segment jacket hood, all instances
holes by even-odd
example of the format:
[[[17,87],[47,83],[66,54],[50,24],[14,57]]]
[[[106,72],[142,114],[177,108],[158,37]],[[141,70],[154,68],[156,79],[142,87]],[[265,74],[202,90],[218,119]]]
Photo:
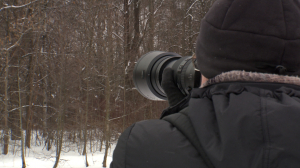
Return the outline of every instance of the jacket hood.
[[[196,47],[196,53],[198,66],[202,74],[207,78],[211,78],[224,72],[235,70],[242,70],[256,72],[292,75],[300,75],[300,0],[217,0],[213,5],[202,21]]]

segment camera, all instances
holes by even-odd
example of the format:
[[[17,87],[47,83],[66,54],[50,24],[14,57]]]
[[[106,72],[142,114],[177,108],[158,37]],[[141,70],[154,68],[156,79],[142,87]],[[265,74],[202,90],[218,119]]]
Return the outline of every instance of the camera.
[[[161,86],[162,76],[163,70],[169,67],[173,69],[174,73],[174,79],[178,87],[184,95],[188,95],[191,88],[199,87],[201,80],[201,74],[199,70],[195,70],[195,65],[196,63],[192,56],[187,56],[183,57],[178,54],[170,52],[156,51],[152,51],[142,56],[136,63],[133,73],[133,79],[135,87],[141,95],[151,100],[167,100],[167,96]]]

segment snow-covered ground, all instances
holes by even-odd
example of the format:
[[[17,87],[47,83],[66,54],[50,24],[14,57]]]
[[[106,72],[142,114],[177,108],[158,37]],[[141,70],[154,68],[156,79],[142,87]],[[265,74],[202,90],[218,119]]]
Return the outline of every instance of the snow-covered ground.
[[[47,151],[44,146],[32,146],[31,149],[26,149],[26,157],[25,159],[27,168],[52,168],[55,162],[55,158],[56,154],[54,145],[51,150]],[[58,168],[85,168],[85,156],[80,155],[77,149],[75,144],[69,144],[68,147],[63,146],[59,163]],[[0,168],[21,168],[22,166],[20,149],[19,145],[11,145],[10,148],[9,154],[7,155],[0,154]],[[89,166],[91,168],[102,168],[102,163],[104,155],[104,148],[101,153],[99,151],[91,153],[89,148],[87,148],[88,153],[87,157]],[[109,151],[109,155],[107,159],[107,166],[108,168],[112,160],[112,156],[114,145]]]

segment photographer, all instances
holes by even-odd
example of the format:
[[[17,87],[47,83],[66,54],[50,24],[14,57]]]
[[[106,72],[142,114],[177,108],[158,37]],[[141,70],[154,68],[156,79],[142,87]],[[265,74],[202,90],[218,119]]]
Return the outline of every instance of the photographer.
[[[293,167],[300,167],[300,78],[296,77],[300,75],[300,0],[217,0],[202,21],[201,27],[196,46],[197,67],[202,75],[201,88],[194,88],[188,98],[181,93],[173,79],[173,70],[168,68],[163,72],[162,86],[168,98],[170,106],[163,114],[161,120],[151,120],[138,122],[127,129],[120,137],[113,156],[112,168],[213,168],[280,167],[284,168]]]

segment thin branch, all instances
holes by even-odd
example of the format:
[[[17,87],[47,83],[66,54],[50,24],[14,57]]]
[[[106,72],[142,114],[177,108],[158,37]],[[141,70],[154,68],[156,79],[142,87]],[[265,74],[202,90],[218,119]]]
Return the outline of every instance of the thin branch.
[[[15,47],[19,46],[20,44],[21,39],[22,41],[23,36],[31,30],[33,29],[31,28],[29,29],[27,29],[21,36],[15,44],[8,48],[1,49],[1,50],[8,51],[14,48]]]
[[[34,83],[34,84],[39,82],[45,78],[49,76],[47,74],[46,76],[35,82]]]
[[[183,18],[185,19],[190,16],[193,21],[194,17],[190,14],[188,14]]]
[[[122,118],[134,113],[141,112],[140,110],[150,105],[148,104],[146,104],[142,106],[134,111],[129,113],[125,115],[124,115],[114,118],[107,120],[110,121]]]
[[[114,32],[112,34],[119,38],[123,43],[125,41],[118,35]]]
[[[28,53],[28,54],[21,56],[23,58],[33,54],[35,53]]]
[[[55,110],[58,110],[54,107],[50,106],[36,105],[32,105],[35,107],[47,108],[51,108]],[[10,109],[12,110],[8,111],[9,113],[14,111],[20,109],[20,108],[21,107],[16,107],[18,108]],[[23,105],[21,108],[22,108],[29,107],[29,105]]]
[[[195,3],[199,1],[200,0],[197,0],[193,2],[193,3],[189,8],[186,13],[187,15],[188,13],[192,7],[193,7]]]
[[[154,15],[155,15],[162,5],[164,1],[165,0],[163,0],[159,6],[157,8],[154,13]]]
[[[10,5],[12,6],[6,6],[0,9],[0,11],[4,9],[15,8],[15,9],[25,7],[38,1],[39,0],[34,0],[36,1],[33,1],[29,3],[19,6]]]

